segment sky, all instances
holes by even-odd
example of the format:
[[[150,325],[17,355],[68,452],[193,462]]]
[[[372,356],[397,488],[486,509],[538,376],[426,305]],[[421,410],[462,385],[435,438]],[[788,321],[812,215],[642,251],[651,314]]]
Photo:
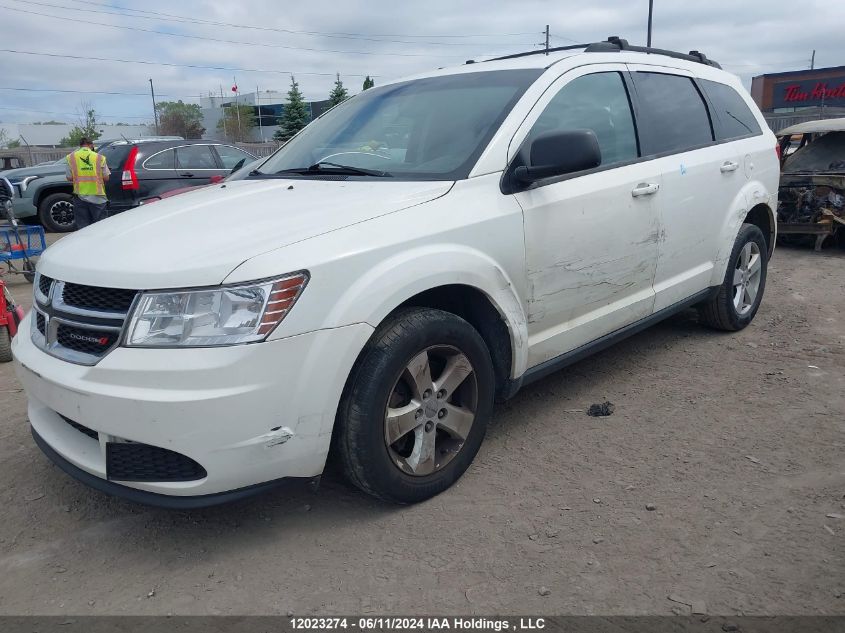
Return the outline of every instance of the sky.
[[[365,75],[372,75],[376,84],[435,68],[461,64],[467,59],[538,49],[548,23],[553,46],[599,41],[616,34],[635,44],[645,45],[648,0],[484,0],[433,0],[419,1],[347,0],[340,2],[281,2],[270,0],[114,0],[0,0],[0,121],[21,123],[51,120],[75,123],[86,102],[92,105],[103,123],[144,123],[153,121],[149,79],[153,80],[158,100],[198,101],[198,96],[222,90],[229,96],[234,81],[242,93],[271,89],[287,91],[293,72],[307,100],[327,99],[337,72],[352,94],[359,92]],[[845,65],[845,2],[780,0],[654,0],[653,46],[681,51],[700,50],[742,79],[747,88],[753,75],[809,68],[812,49],[816,49],[815,67]]]

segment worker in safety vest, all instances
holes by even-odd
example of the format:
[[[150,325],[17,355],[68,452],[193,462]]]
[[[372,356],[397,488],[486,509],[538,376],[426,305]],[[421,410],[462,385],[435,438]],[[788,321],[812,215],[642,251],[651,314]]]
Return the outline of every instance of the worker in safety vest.
[[[80,140],[80,148],[67,156],[66,175],[67,180],[72,182],[74,198],[73,202],[74,216],[77,228],[81,229],[106,217],[107,199],[105,189],[105,182],[109,179],[110,171],[106,163],[105,157],[95,152],[93,143],[90,139],[84,138]]]

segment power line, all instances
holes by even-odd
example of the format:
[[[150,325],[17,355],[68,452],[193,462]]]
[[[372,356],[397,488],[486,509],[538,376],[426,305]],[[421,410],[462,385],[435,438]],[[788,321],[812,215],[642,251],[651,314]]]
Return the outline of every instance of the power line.
[[[26,92],[47,92],[58,93],[81,94],[111,95],[126,96],[141,96],[146,97],[150,94],[146,92],[137,93],[129,92],[107,91],[91,91],[81,90],[59,89],[26,88],[24,87],[0,87],[0,90],[4,90]],[[159,94],[160,97],[179,98],[201,98],[206,95],[183,95]]]
[[[328,32],[297,30],[211,21],[193,17],[139,9],[85,0],[68,0],[79,4],[94,5],[118,10],[149,14],[149,16],[133,15],[118,13],[111,13],[115,15],[149,19],[158,19],[154,16],[166,17],[188,23],[204,24],[237,28],[280,32],[292,34],[314,35],[328,37],[341,37],[347,39],[361,39],[395,37],[418,38],[453,38],[526,36],[533,35],[533,32],[490,34],[367,34],[343,32]],[[388,41],[379,39],[374,41]]]
[[[241,45],[325,53],[399,57],[434,57],[454,59],[456,55],[437,55],[426,53],[383,52],[325,49],[235,40],[222,39],[204,36],[169,32],[122,25],[111,24],[44,13],[2,5],[0,8],[12,11],[60,20],[85,24],[91,26],[97,26],[125,30],[142,32],[166,36]],[[57,6],[34,2],[27,3],[45,6]]]
[[[6,110],[24,112],[30,112],[42,114],[50,114],[68,116],[79,116],[79,113],[73,113],[53,111],[38,110],[34,110],[30,108],[17,108],[4,106],[0,106],[0,110]],[[103,114],[98,112],[97,117],[116,118],[126,118],[149,119],[149,115],[115,115]]]
[[[318,72],[291,71],[283,70],[238,68],[215,66],[210,66],[191,64],[183,64],[164,62],[157,62],[142,60],[128,60],[116,58],[110,58],[76,55],[38,52],[9,49],[0,49],[0,52],[57,58],[92,61],[99,61],[159,66],[187,68],[209,70],[219,70],[231,72],[248,72],[293,75],[326,76],[334,76],[336,73]],[[364,74],[340,73],[349,77],[364,77]],[[371,74],[370,77],[379,77]]]

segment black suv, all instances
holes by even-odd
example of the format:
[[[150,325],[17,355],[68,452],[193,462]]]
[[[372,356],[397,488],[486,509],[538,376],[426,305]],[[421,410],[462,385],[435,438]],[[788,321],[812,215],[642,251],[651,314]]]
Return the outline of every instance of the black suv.
[[[112,173],[106,185],[110,215],[138,206],[141,200],[157,196],[170,190],[187,186],[204,185],[226,176],[241,165],[256,160],[255,156],[236,147],[216,141],[198,140],[149,141],[138,143],[117,141],[102,149],[100,153],[104,156]]]

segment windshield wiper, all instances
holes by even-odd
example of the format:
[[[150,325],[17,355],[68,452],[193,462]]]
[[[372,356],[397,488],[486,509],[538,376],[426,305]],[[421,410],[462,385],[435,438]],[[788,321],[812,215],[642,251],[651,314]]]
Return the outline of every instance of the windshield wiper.
[[[308,167],[289,168],[274,172],[274,175],[294,174],[301,175],[329,174],[338,175],[360,175],[380,177],[393,177],[389,172],[355,167],[326,161],[321,161]],[[330,165],[328,169],[321,165]]]

